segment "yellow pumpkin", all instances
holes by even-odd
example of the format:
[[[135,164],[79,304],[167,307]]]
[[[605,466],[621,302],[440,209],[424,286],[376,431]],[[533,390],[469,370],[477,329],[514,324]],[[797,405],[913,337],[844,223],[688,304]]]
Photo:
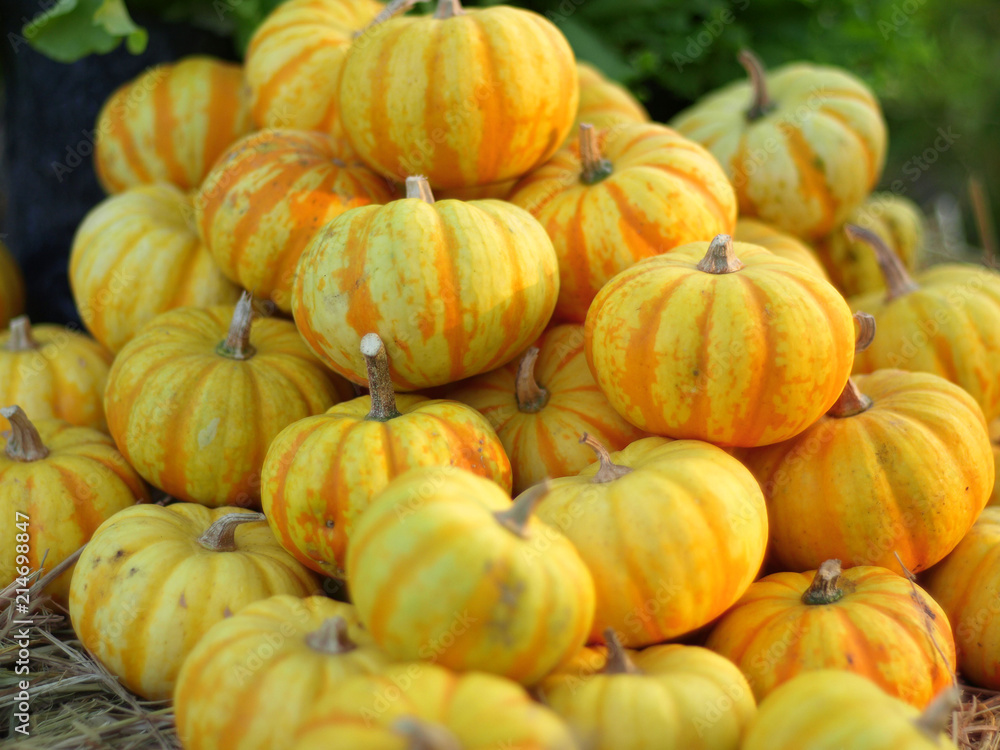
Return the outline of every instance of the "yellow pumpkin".
[[[186,191],[197,188],[215,161],[231,143],[251,130],[249,103],[240,66],[205,56],[190,56],[177,62],[154,66],[116,90],[103,106],[96,122],[95,168],[98,178],[107,193],[116,193],[141,184],[169,182]]]
[[[349,383],[327,372],[309,352],[291,322],[278,319],[255,319],[248,294],[235,307],[183,308],[160,314],[117,355],[106,385],[105,405],[110,433],[132,466],[148,481],[176,498],[211,505],[259,506],[261,468],[270,441],[290,423],[321,412],[354,393]]]
[[[70,592],[70,614],[73,627],[82,644],[131,691],[150,700],[170,699],[182,661],[211,626],[241,610],[246,604],[281,593],[301,597],[319,592],[318,580],[279,546],[261,514],[233,507],[208,508],[192,503],[176,503],[168,506],[138,505],[118,512],[98,528],[78,561]]]
[[[425,175],[433,187],[452,188],[501,182],[528,173],[551,156],[569,133],[578,107],[579,92],[574,55],[567,40],[554,24],[534,12],[503,5],[463,10],[458,0],[438,0],[434,15],[402,16],[380,23],[349,49],[343,65],[340,90],[341,120],[346,134],[362,159],[383,176],[399,181],[413,174]]]
[[[362,339],[361,349],[367,365],[370,394],[333,406],[326,413],[294,422],[277,435],[270,445],[262,469],[262,507],[281,544],[302,563],[326,575],[344,577],[347,545],[355,524],[374,496],[396,477],[417,466],[461,467],[495,482],[507,492],[511,489],[511,466],[498,437],[486,419],[474,409],[456,401],[430,400],[418,395],[395,396],[389,376],[386,352],[380,339],[374,334]]]
[[[17,263],[4,243],[0,240],[0,328],[6,328],[13,317],[19,315],[24,311],[25,295],[24,281]]]
[[[10,322],[9,331],[0,333],[0,404],[18,404],[33,420],[54,417],[75,425],[107,431],[102,398],[113,356],[99,344],[87,336],[65,327],[51,324],[32,326],[27,316],[19,316]],[[0,432],[10,426],[5,418],[0,417]]]
[[[741,218],[737,222],[733,237],[734,241],[761,246],[777,255],[797,262],[813,271],[822,278],[829,281],[829,277],[814,250],[794,236],[755,219]]]
[[[301,725],[314,702],[351,676],[373,672],[389,664],[387,658],[373,646],[371,638],[361,625],[352,606],[318,595],[302,599],[291,595],[278,595],[246,605],[239,613],[216,623],[205,633],[185,659],[174,688],[173,701],[179,738],[186,750],[272,750],[286,745]]]
[[[115,513],[134,504],[149,501],[149,493],[143,481],[126,462],[107,435],[92,429],[74,426],[57,419],[39,419],[32,422],[18,405],[0,409],[4,418],[10,420],[11,431],[0,436],[5,447],[0,456],[0,511],[5,519],[10,541],[0,547],[0,589],[44,565],[47,572],[62,562],[88,541],[98,526]],[[66,605],[72,571],[71,567],[47,585],[46,592],[62,605]]]
[[[576,118],[570,136],[574,135],[582,123],[588,123],[599,129],[612,128],[628,123],[643,123],[651,121],[649,115],[641,103],[633,96],[629,90],[617,82],[609,80],[595,67],[587,63],[578,61],[577,66],[580,95]]]
[[[95,338],[112,352],[118,352],[144,324],[160,313],[177,307],[234,304],[239,297],[239,289],[225,278],[198,237],[191,198],[172,184],[139,185],[108,198],[89,212],[76,231],[71,252],[69,278],[75,302],[85,326]],[[155,279],[155,283],[141,283],[147,279]]]
[[[988,505],[1000,505],[1000,417],[990,424],[990,434],[991,438],[995,469],[995,480],[993,492]]]
[[[867,197],[881,176],[886,152],[887,130],[878,101],[862,82],[842,69],[801,63],[790,64],[766,74],[759,60],[746,50],[739,57],[751,80],[733,83],[709,95],[673,119],[670,125],[710,150],[726,170],[735,187],[741,216],[755,217],[804,239],[819,239],[840,225]]]
[[[386,487],[356,524],[348,549],[349,587],[360,617],[379,646],[395,659],[424,659],[458,670],[478,670],[502,675],[530,686],[541,679],[585,644],[594,614],[594,587],[591,575],[570,542],[561,533],[531,516],[532,509],[546,492],[542,484],[511,505],[508,495],[494,483],[460,468],[424,467],[409,471]]]
[[[530,214],[510,204],[491,200],[463,202],[454,200],[435,202],[425,179],[407,178],[407,198],[383,205],[350,209],[321,230],[303,253],[295,280],[292,311],[304,341],[335,371],[359,384],[365,381],[365,364],[357,353],[362,335],[378,332],[388,350],[392,381],[399,390],[412,390],[449,383],[496,368],[510,361],[541,334],[553,311],[559,287],[556,256],[546,232]]]

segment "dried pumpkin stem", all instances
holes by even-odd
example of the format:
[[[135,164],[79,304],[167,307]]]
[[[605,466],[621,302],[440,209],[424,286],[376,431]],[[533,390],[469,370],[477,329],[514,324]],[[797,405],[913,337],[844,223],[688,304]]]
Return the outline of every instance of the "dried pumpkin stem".
[[[719,234],[711,242],[706,254],[697,265],[697,269],[706,273],[719,274],[724,274],[736,272],[742,269],[744,265],[735,255],[731,236],[724,234]]]
[[[876,331],[876,319],[870,314],[858,311],[854,313],[853,319],[858,326],[858,333],[855,344],[855,352],[865,351],[870,346],[874,339]]]
[[[606,447],[596,439],[585,432],[579,442],[587,445],[594,450],[600,463],[600,467],[590,482],[595,483],[607,483],[620,478],[632,472],[632,468],[622,465],[614,464]]]
[[[601,181],[613,173],[613,167],[610,161],[602,157],[598,142],[597,133],[593,125],[588,123],[581,123],[579,137],[579,147],[581,163],[581,181],[586,184],[591,185]]]
[[[23,410],[19,406],[15,405],[0,409],[0,414],[10,422],[11,428],[5,451],[7,457],[12,460],[20,462],[30,462],[44,459],[49,453],[38,432]]]
[[[834,418],[845,418],[855,416],[871,408],[873,402],[871,398],[861,393],[854,381],[849,378],[843,390],[835,403],[828,410],[827,415]]]
[[[607,660],[601,674],[641,674],[641,670],[632,662],[621,643],[615,630],[610,627],[602,631],[608,650]]]
[[[494,512],[494,517],[500,524],[513,533],[523,538],[528,538],[528,523],[532,514],[537,506],[550,490],[550,481],[546,479],[522,493],[507,510]]]
[[[526,413],[536,413],[542,410],[548,403],[550,396],[549,391],[539,385],[535,378],[534,369],[540,350],[536,347],[530,347],[525,353],[518,365],[515,384],[518,407],[519,411]]]
[[[440,20],[445,20],[456,16],[463,15],[465,12],[459,0],[438,0],[437,7],[433,17]]]
[[[802,602],[808,605],[818,605],[829,604],[837,601],[842,597],[844,592],[839,586],[839,580],[842,570],[840,561],[834,559],[825,561],[820,565],[809,588],[803,593]]]
[[[407,199],[419,199],[429,204],[435,204],[435,199],[428,181],[426,177],[420,175],[407,177],[405,184],[405,194]]]
[[[936,740],[941,733],[946,731],[954,712],[960,708],[961,702],[961,690],[953,686],[946,689],[937,695],[914,722],[915,726],[931,740]]]
[[[37,350],[41,347],[32,335],[30,319],[27,315],[22,315],[14,318],[10,321],[9,329],[10,333],[6,347],[7,351],[18,352]]]
[[[218,346],[216,351],[221,355],[236,360],[245,360],[251,358],[256,352],[255,348],[249,341],[254,314],[251,292],[244,292],[235,308],[226,340]]]
[[[305,636],[305,643],[312,649],[320,653],[332,655],[347,653],[358,647],[348,636],[348,624],[345,618],[341,616],[324,619],[319,629],[309,633]]]
[[[366,364],[371,400],[371,408],[365,420],[385,422],[400,416],[397,406],[395,393],[388,365],[388,358],[382,339],[375,333],[368,333],[362,339],[360,347]]]
[[[403,736],[408,739],[407,750],[462,750],[462,745],[456,736],[444,726],[438,723],[428,722],[409,716],[404,716],[394,721],[391,727],[392,731]]]
[[[860,241],[870,246],[874,252],[885,282],[887,290],[886,301],[891,300],[919,289],[901,261],[888,245],[875,233],[869,229],[852,224],[847,224],[844,229],[849,239],[853,241]]]
[[[751,122],[759,119],[777,106],[771,101],[767,91],[765,70],[763,64],[757,56],[749,50],[744,49],[739,54],[737,59],[744,68],[749,76],[753,94],[751,105],[746,112],[745,117]]]
[[[217,552],[228,552],[238,550],[234,540],[237,527],[245,523],[265,520],[265,514],[257,512],[249,512],[247,513],[231,513],[221,516],[213,522],[198,540],[199,544],[206,549]]]
[[[372,21],[362,28],[352,33],[352,38],[357,38],[365,34],[386,21],[398,15],[407,11],[419,2],[424,0],[392,0],[376,15]]]

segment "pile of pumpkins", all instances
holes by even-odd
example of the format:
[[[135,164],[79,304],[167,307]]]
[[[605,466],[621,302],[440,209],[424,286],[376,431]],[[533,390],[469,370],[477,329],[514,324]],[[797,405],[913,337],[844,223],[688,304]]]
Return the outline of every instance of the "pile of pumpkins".
[[[699,101],[667,126],[652,122],[632,95],[575,58],[560,30],[536,13],[501,5],[476,10],[440,0],[433,15],[405,15],[406,1],[289,0],[256,31],[243,67],[198,56],[150,70],[112,95],[97,121],[96,169],[108,194],[77,230],[68,275],[89,334],[14,317],[22,303],[16,269],[0,254],[0,383],[5,451],[0,457],[0,509],[28,516],[26,546],[0,551],[0,585],[84,552],[49,588],[88,650],[138,696],[172,700],[185,748],[544,748],[794,750],[955,747],[942,731],[956,705],[956,669],[971,684],[1000,689],[1000,495],[995,487],[1000,418],[1000,273],[970,264],[921,268],[921,214],[905,197],[870,193],[882,174],[887,134],[877,99],[843,70],[797,62],[768,73],[750,52],[740,56],[749,76]]]

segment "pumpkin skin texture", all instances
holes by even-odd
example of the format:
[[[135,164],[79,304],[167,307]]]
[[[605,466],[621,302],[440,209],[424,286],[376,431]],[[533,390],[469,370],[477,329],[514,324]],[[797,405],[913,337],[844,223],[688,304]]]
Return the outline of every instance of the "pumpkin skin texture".
[[[511,488],[511,466],[501,443],[487,420],[472,407],[454,401],[430,400],[418,395],[395,396],[390,383],[384,347],[378,338],[362,340],[374,348],[363,352],[368,363],[371,394],[335,405],[324,414],[299,420],[283,430],[271,443],[262,470],[262,507],[280,543],[302,563],[327,576],[345,577],[346,547],[353,527],[374,496],[399,475],[419,466],[459,467],[496,482],[507,493]]]
[[[801,265],[756,246],[732,242],[722,234],[710,243],[693,243],[640,262],[616,276],[598,294],[586,319],[586,352],[592,372],[614,408],[631,423],[652,433],[678,438],[693,438],[728,446],[760,446],[782,441],[802,432],[833,405],[846,382],[854,359],[854,325],[847,305],[832,286]]]
[[[362,159],[383,176],[399,181],[412,174],[425,174],[433,188],[451,188],[495,183],[522,176],[550,158],[569,133],[578,107],[579,93],[574,54],[559,28],[539,14],[506,5],[463,10],[456,0],[440,0],[434,16],[401,16],[386,21],[367,32],[364,43],[351,45],[344,63],[340,91],[341,119],[345,132]]]
[[[577,132],[581,124],[588,123],[599,129],[612,128],[627,123],[645,123],[650,121],[649,115],[641,103],[622,85],[605,77],[598,69],[586,63],[578,61],[577,66],[580,95],[577,113],[573,128],[570,132],[571,137]]]
[[[887,131],[878,100],[862,82],[842,69],[801,63],[791,63],[766,74],[753,55],[740,57],[754,80],[763,82],[769,103],[760,114],[756,87],[747,81],[735,82],[709,95],[672,119],[671,125],[686,136],[708,148],[727,172],[738,194],[740,215],[761,220],[806,240],[823,237],[845,221],[849,214],[865,200],[881,176],[886,153]]]
[[[25,298],[24,281],[20,270],[15,260],[4,243],[0,241],[0,328],[6,328],[12,318],[23,313]]]
[[[354,34],[374,19],[382,7],[381,3],[370,0],[292,0],[275,8],[256,30],[248,46],[245,59],[245,77],[250,90],[252,118],[258,128],[288,128],[341,135],[338,95],[341,67]]]
[[[812,270],[823,279],[829,281],[829,276],[816,254],[809,246],[794,236],[773,228],[767,224],[753,219],[740,218],[737,222],[735,231],[733,236],[735,241],[757,245],[766,249],[777,255],[795,261]]]
[[[192,503],[176,503],[169,506],[139,505],[120,511],[98,528],[78,561],[70,592],[70,614],[73,627],[84,646],[131,691],[150,700],[170,699],[183,659],[212,625],[240,611],[246,604],[278,594],[304,597],[320,590],[317,579],[279,546],[261,514],[233,507],[208,508]],[[224,522],[227,533],[220,534],[219,519],[230,515],[238,517]],[[212,525],[215,538],[206,535]]]
[[[285,745],[305,719],[307,711],[318,698],[351,676],[373,672],[389,664],[388,659],[374,647],[370,637],[361,625],[351,605],[314,595],[303,599],[287,595],[278,595],[249,604],[237,614],[212,625],[185,659],[174,688],[174,704],[179,736],[186,750],[268,750]]]
[[[921,709],[952,682],[955,669],[955,643],[945,612],[928,594],[907,579],[888,569],[872,566],[858,566],[841,571],[838,560],[825,561],[818,571],[772,574],[752,584],[738,603],[723,616],[710,634],[705,645],[735,663],[746,676],[759,702],[778,686],[807,671],[831,668],[854,672],[871,680],[887,692]]]
[[[990,424],[990,431],[994,461],[995,473],[994,488],[988,505],[992,506],[996,505],[1000,506],[1000,417]]]
[[[392,200],[393,191],[387,182],[363,166],[348,147],[323,134],[286,130],[268,130],[248,135],[229,148],[206,178],[195,199],[198,227],[212,256],[228,277],[261,298],[271,299],[283,312],[291,312],[291,288],[300,254],[319,228],[350,208]]]
[[[154,185],[141,185],[106,199],[88,213],[75,234],[70,259],[70,282],[77,308],[89,332],[110,351],[118,352],[143,325],[161,312],[178,307],[236,304],[240,290],[224,276],[198,237],[191,198],[173,185],[162,183]],[[139,284],[139,279],[155,278],[156,284]]]
[[[474,408],[489,420],[496,431],[510,460],[514,475],[514,492],[519,493],[548,477],[562,477],[574,474],[593,462],[593,450],[580,443],[580,436],[586,432],[613,450],[618,450],[646,435],[619,416],[597,385],[585,359],[583,326],[568,324],[549,328],[521,358],[493,371],[464,382],[449,396]],[[528,356],[537,358],[523,365]]]
[[[325,371],[306,348],[291,321],[266,318],[253,322],[249,298],[246,294],[236,307],[183,308],[163,313],[148,324],[118,355],[108,378],[104,401],[110,432],[131,465],[152,484],[176,498],[213,506],[226,505],[258,506],[260,501],[260,470],[270,441],[291,422],[322,412],[335,403],[354,394],[349,384]]]
[[[186,191],[196,189],[221,153],[233,142],[251,130],[250,112],[241,66],[204,56],[191,56],[174,63],[158,65],[117,89],[103,106],[96,123],[95,169],[100,183],[110,195],[141,184],[168,182]]]
[[[584,125],[579,138],[517,184],[508,200],[532,213],[548,231],[560,263],[560,292],[555,317],[568,322],[583,322],[593,298],[609,279],[642,259],[661,254],[690,242],[708,240],[720,233],[732,233],[736,219],[736,196],[723,171],[708,151],[663,125],[639,122],[599,133]]]
[[[713,445],[696,441],[671,441],[654,436],[637,441],[610,456],[601,444],[587,436],[599,459],[575,476],[552,480],[550,493],[538,507],[538,518],[568,536],[594,577],[597,605],[590,640],[601,641],[606,628],[614,629],[624,646],[641,647],[675,638],[707,624],[735,603],[755,578],[763,560],[768,536],[768,519],[763,496],[752,475],[738,461]]]
[[[438,190],[436,194],[438,200],[453,199],[466,201],[486,199],[507,200],[517,181],[512,179],[498,183],[483,185],[478,185]]]
[[[77,426],[89,427],[107,432],[102,397],[113,356],[90,337],[62,326],[47,324],[32,326],[25,315],[12,320],[8,331],[0,332],[0,404],[17,404],[33,419],[58,418]],[[9,423],[0,416],[0,432],[9,429]]]
[[[760,704],[756,715],[749,727],[741,750],[844,750],[847,746],[854,750],[957,750],[956,746],[940,731],[929,735],[918,726],[921,716],[914,707],[887,694],[871,682],[853,673],[831,669],[804,673],[778,688]]]
[[[13,435],[0,435],[3,445],[0,455],[0,509],[9,520],[11,542],[0,547],[0,589],[16,579],[15,533],[19,545],[27,544],[27,566],[32,570],[40,569],[44,558],[46,570],[51,570],[87,542],[100,524],[115,513],[136,503],[149,502],[149,493],[143,481],[127,463],[106,434],[89,428],[72,426],[58,419],[38,419],[33,424],[19,407],[3,410],[4,416],[14,420]],[[71,566],[46,587],[46,592],[64,607],[67,603],[72,572]],[[22,531],[14,523],[27,521],[27,528]]]
[[[464,470],[447,467],[416,468],[395,480],[375,499],[357,523],[348,548],[349,585],[359,615],[377,643],[391,658],[432,660],[451,669],[488,671],[531,686],[579,649],[587,639],[594,613],[594,590],[592,577],[567,538],[529,514],[546,489],[542,485],[513,506],[498,485]]]
[[[836,415],[836,408],[798,436],[780,444],[736,453],[755,475],[767,498],[772,561],[784,570],[807,570],[834,556],[848,566],[877,565],[898,571],[897,554],[907,569],[918,573],[942,559],[959,543],[987,502],[995,482],[987,427],[973,398],[959,387],[933,375],[881,369],[870,375],[853,377],[854,387],[871,406],[855,414]]]
[[[392,380],[397,389],[406,391],[445,384],[488,371],[508,362],[541,335],[552,314],[559,291],[558,266],[552,244],[541,225],[524,210],[500,201],[432,201],[423,178],[408,178],[407,199],[349,210],[321,230],[301,256],[293,293],[293,314],[302,337],[330,368],[354,382],[364,383],[365,365],[357,353],[361,337],[372,331],[380,335],[388,351]],[[422,189],[429,198],[416,198]]]

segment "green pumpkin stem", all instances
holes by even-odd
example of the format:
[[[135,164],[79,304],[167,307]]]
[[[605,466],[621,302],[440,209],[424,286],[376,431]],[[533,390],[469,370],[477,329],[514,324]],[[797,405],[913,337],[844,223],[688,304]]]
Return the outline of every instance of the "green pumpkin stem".
[[[506,510],[495,512],[494,516],[497,522],[513,533],[522,538],[528,538],[528,523],[532,514],[537,506],[550,490],[551,482],[547,479],[529,488],[516,498],[511,506]]]
[[[229,552],[237,550],[235,539],[236,528],[244,523],[262,521],[266,520],[265,514],[257,512],[249,512],[245,513],[230,513],[217,518],[198,539],[198,543],[207,550],[218,552]]]
[[[770,99],[766,85],[766,77],[764,65],[758,57],[748,49],[744,49],[738,55],[738,61],[746,71],[750,80],[753,93],[753,98],[750,106],[745,114],[747,120],[751,122],[758,120],[775,108],[775,104]]]
[[[524,413],[536,413],[542,410],[547,404],[551,394],[536,382],[534,370],[540,351],[537,347],[530,347],[525,353],[518,365],[515,384],[518,409]]]
[[[719,234],[711,242],[706,254],[697,265],[697,269],[704,272],[721,275],[736,272],[742,269],[744,265],[735,255],[732,237],[725,234]]]
[[[433,17],[440,20],[444,20],[464,14],[465,12],[459,0],[438,0],[436,10]]]
[[[220,355],[237,360],[248,360],[256,353],[255,347],[249,341],[254,315],[251,293],[244,291],[235,308],[226,339],[215,349]]]
[[[802,596],[803,603],[809,605],[821,605],[835,603],[845,594],[838,584],[842,570],[840,560],[825,560],[819,567],[814,576],[812,583]]]
[[[409,199],[419,199],[429,204],[435,204],[435,199],[432,190],[426,177],[417,175],[406,178],[405,187],[405,197]]]
[[[319,629],[308,633],[305,637],[306,644],[316,652],[329,655],[343,654],[354,650],[358,647],[350,638],[348,634],[348,624],[345,618],[341,616],[324,619]]]
[[[400,416],[396,402],[396,397],[388,365],[388,358],[382,339],[375,333],[368,333],[362,339],[360,347],[366,364],[371,402],[371,408],[365,420],[385,422]]]
[[[31,462],[43,459],[49,455],[49,451],[42,441],[38,431],[22,409],[16,405],[0,409],[0,414],[10,422],[11,428],[5,451],[6,456],[12,460],[20,462]]]
[[[597,133],[593,125],[588,123],[581,123],[579,134],[579,148],[581,164],[581,180],[584,184],[591,185],[599,182],[613,173],[613,166],[610,161],[602,156],[598,142]]]
[[[609,627],[602,632],[608,649],[607,659],[601,673],[609,675],[622,674],[641,674],[641,670],[629,658],[614,628]]]
[[[850,240],[863,242],[871,247],[875,255],[883,276],[887,291],[886,302],[919,289],[919,287],[909,274],[902,262],[884,240],[871,230],[852,224],[846,224],[844,230]]]
[[[946,732],[955,711],[959,709],[961,704],[961,690],[953,686],[944,690],[937,695],[914,722],[919,731],[933,741],[937,741],[942,732]]]
[[[587,445],[594,450],[600,464],[598,471],[592,479],[591,483],[607,483],[625,476],[634,470],[630,467],[614,464],[606,447],[596,439],[585,432],[579,442]]]
[[[30,319],[27,315],[21,315],[10,320],[9,329],[10,334],[6,346],[7,350],[13,352],[20,352],[37,350],[41,347],[32,335]]]
[[[836,418],[844,418],[854,416],[871,408],[873,402],[869,397],[861,393],[856,384],[849,378],[843,390],[835,403],[828,410],[827,415]],[[853,317],[859,327],[859,331],[855,345],[855,351],[860,352],[868,348],[874,339],[876,328],[876,321],[872,315],[862,312],[856,312]]]

